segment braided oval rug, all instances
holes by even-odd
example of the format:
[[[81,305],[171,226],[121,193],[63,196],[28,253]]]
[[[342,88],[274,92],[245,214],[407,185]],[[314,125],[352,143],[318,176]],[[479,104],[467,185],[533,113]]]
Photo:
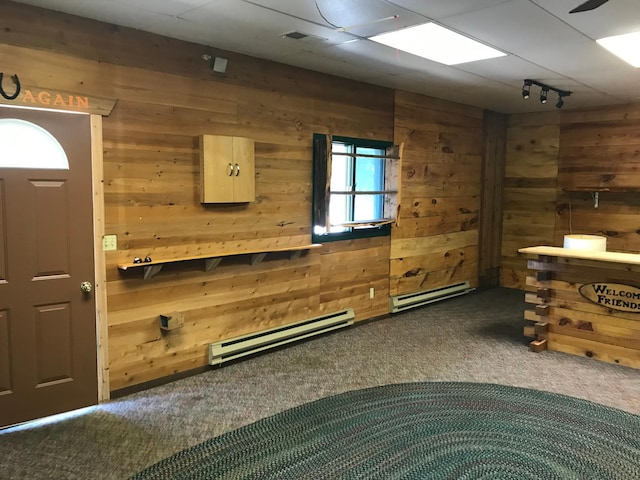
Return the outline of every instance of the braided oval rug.
[[[135,475],[133,479],[332,479],[581,479],[640,479],[640,416],[579,399],[535,390],[489,384],[436,382],[388,385],[349,392],[325,398],[288,410],[191,447],[156,464]]]

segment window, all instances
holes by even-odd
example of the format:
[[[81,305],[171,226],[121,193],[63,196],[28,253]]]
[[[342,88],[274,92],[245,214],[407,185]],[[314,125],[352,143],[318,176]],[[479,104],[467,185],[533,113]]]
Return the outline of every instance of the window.
[[[388,142],[318,134],[314,134],[313,143],[314,164],[313,231],[312,240],[318,242],[384,235],[389,235],[391,223],[395,223],[398,209],[398,177],[400,169],[400,148]]]
[[[37,125],[23,120],[11,118],[7,119],[0,119],[0,168],[50,169],[69,169],[68,159],[61,145],[49,132]]]

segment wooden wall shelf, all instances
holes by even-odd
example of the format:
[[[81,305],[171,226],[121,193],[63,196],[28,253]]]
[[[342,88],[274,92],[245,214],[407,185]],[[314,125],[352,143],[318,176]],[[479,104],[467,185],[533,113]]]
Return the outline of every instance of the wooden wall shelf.
[[[640,192],[640,187],[614,187],[616,186],[608,187],[593,187],[579,186],[577,187],[566,187],[562,188],[563,191],[568,192]]]
[[[233,256],[246,255],[250,255],[250,264],[255,265],[261,262],[269,253],[284,252],[290,252],[290,259],[295,259],[301,256],[302,252],[321,247],[321,244],[309,244],[301,246],[277,248],[271,248],[267,250],[247,251],[231,251],[218,254],[205,254],[181,257],[148,262],[137,263],[129,262],[131,263],[118,264],[118,270],[125,271],[131,269],[143,269],[145,280],[150,279],[159,273],[165,264],[193,260],[197,260],[201,259],[205,260],[204,270],[211,273],[221,262],[223,258]]]

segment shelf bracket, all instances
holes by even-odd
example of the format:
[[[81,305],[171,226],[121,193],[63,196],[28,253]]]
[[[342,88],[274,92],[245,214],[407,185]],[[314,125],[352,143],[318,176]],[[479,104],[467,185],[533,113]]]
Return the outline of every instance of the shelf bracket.
[[[267,252],[262,252],[264,253],[259,253],[251,254],[251,258],[250,263],[252,266],[256,265],[266,258]]]
[[[212,272],[221,263],[222,259],[222,257],[215,257],[213,258],[209,258],[205,260],[205,271],[208,272]]]
[[[303,250],[296,250],[290,252],[290,259],[293,260],[300,258],[302,254]]]
[[[145,266],[144,269],[144,280],[147,280],[152,278],[158,274],[161,270],[164,264],[153,264],[155,265]]]

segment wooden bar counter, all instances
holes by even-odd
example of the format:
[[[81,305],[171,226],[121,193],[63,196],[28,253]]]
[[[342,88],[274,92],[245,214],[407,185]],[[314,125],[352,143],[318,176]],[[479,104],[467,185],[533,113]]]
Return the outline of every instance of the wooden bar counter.
[[[535,338],[530,344],[530,349],[537,352],[547,349],[583,356],[640,369],[640,255],[631,253],[578,250],[546,246],[520,248],[518,252],[529,257],[528,267],[533,273],[526,278],[527,290],[525,300],[534,307],[525,311],[525,319],[535,323],[525,327],[525,335]]]

